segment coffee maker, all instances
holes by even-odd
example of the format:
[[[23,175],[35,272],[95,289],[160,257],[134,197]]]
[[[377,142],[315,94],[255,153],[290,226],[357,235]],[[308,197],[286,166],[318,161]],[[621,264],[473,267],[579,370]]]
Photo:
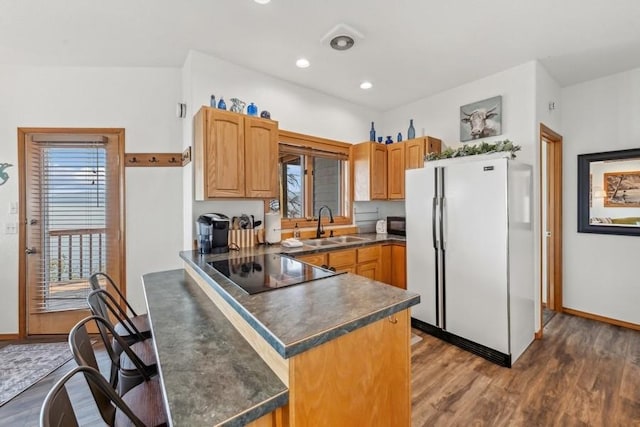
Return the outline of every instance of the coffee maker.
[[[198,250],[200,254],[219,253],[224,253],[229,251],[228,243],[229,219],[226,215],[218,213],[207,213],[199,216],[196,222],[198,227]]]

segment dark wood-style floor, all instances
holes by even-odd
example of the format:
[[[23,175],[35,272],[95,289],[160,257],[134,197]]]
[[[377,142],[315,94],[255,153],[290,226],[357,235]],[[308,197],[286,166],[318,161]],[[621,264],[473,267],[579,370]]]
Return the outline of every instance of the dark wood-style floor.
[[[413,426],[640,426],[640,332],[566,315],[556,315],[544,328],[544,340],[534,342],[511,369],[499,367],[483,359],[415,330],[424,339],[412,347],[412,362]],[[73,367],[73,361],[68,363],[19,396],[0,408],[0,426],[37,426],[41,402],[53,383]],[[82,426],[103,425],[93,405],[85,380],[79,378],[71,385],[71,398],[78,404]],[[100,366],[105,369],[109,366],[106,354],[103,349],[100,353]]]

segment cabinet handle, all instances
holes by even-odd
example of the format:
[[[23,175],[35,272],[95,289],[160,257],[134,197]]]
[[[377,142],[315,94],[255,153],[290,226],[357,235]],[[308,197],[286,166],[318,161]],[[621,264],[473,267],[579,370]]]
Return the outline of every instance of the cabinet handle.
[[[389,322],[393,324],[397,324],[398,322],[398,320],[395,315],[392,315],[388,317]]]

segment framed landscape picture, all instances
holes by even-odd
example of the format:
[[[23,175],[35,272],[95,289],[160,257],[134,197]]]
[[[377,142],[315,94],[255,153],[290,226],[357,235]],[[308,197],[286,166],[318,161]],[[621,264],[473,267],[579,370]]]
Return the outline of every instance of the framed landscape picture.
[[[606,196],[604,202],[604,207],[640,207],[640,171],[631,171],[627,172],[620,172],[604,173],[604,187],[606,192]]]

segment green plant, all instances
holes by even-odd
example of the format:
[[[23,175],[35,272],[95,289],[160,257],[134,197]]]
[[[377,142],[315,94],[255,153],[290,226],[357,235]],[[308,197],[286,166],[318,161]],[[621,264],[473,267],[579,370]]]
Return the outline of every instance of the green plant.
[[[515,144],[508,139],[503,141],[497,141],[493,143],[482,142],[481,144],[473,145],[468,144],[456,149],[448,148],[438,153],[429,153],[425,156],[425,160],[429,161],[450,158],[462,157],[474,155],[494,153],[497,152],[507,152],[511,153],[511,157],[515,158],[515,152],[520,151],[521,150],[521,146]]]

